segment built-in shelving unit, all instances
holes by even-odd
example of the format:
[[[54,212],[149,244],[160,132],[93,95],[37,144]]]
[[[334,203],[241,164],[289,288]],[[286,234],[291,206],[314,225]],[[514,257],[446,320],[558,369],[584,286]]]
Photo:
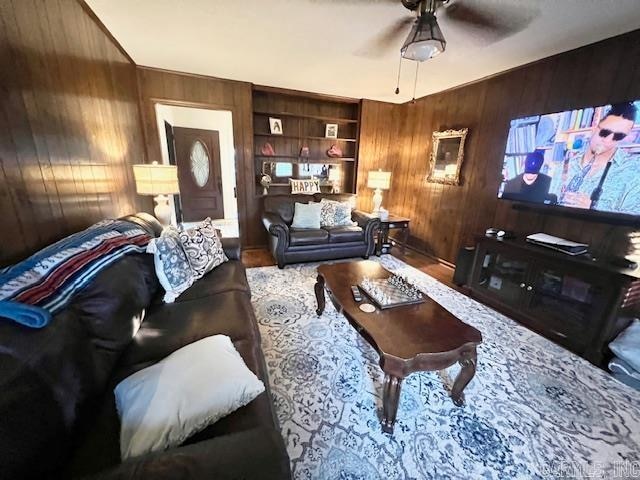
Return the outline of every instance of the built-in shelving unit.
[[[267,172],[272,178],[269,194],[289,193],[289,178],[307,179],[313,176],[320,179],[322,191],[330,192],[334,187],[341,192],[355,192],[358,154],[360,102],[354,99],[346,99],[265,87],[253,86],[253,116],[254,160],[256,181],[259,185],[261,175]],[[281,119],[283,134],[272,134],[270,130],[269,118]],[[325,138],[325,129],[327,124],[338,124],[338,138]],[[344,154],[340,157],[329,157],[326,152],[335,144]],[[267,141],[273,147],[276,155],[264,155],[261,150]],[[329,173],[334,169],[339,173],[337,181],[329,181]],[[309,156],[301,156],[302,147],[309,147]],[[257,188],[258,193],[262,194],[262,188]]]

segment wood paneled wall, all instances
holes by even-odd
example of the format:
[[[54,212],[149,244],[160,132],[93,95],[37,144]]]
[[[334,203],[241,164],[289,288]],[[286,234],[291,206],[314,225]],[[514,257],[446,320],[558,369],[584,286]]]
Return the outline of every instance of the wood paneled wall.
[[[160,144],[156,118],[155,103],[206,108],[211,108],[231,111],[233,119],[234,143],[236,154],[236,180],[241,239],[243,248],[266,245],[266,234],[260,220],[261,198],[257,195],[253,161],[252,92],[250,83],[219,79],[211,77],[180,73],[141,67],[138,70],[140,97],[144,121],[144,127],[149,161],[161,161]]]
[[[105,217],[114,217],[151,208],[151,200],[136,196],[130,164],[144,160],[144,148],[138,103],[135,66],[93,19],[90,13],[77,0],[2,0],[0,4],[0,206],[3,225],[0,231],[0,264],[11,263],[36,249]]]
[[[413,103],[393,105],[370,101],[363,101],[358,182],[359,207],[371,209],[371,191],[365,187],[368,170],[383,168],[393,172],[391,191],[385,192],[383,205],[395,213],[411,217],[411,244],[419,249],[453,264],[460,246],[473,243],[473,237],[491,226],[514,230],[520,235],[540,231],[590,243],[597,254],[626,254],[631,248],[628,239],[633,229],[528,211],[514,210],[510,201],[498,200],[496,196],[501,179],[502,164],[510,119],[519,117],[640,98],[640,30],[565,53],[468,85],[422,98]],[[463,185],[455,186],[426,183],[426,178],[432,131],[469,127],[463,170]]]

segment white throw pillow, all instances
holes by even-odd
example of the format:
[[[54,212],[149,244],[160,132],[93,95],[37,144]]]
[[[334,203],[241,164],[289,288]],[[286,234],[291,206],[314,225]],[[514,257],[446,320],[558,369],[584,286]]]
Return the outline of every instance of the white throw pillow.
[[[201,279],[204,275],[228,260],[224,252],[221,240],[210,218],[206,218],[205,220],[190,228],[184,229],[180,229],[179,235],[181,243],[193,273],[195,280]]]
[[[151,452],[163,450],[180,445],[189,437],[227,415],[250,402],[266,389],[264,385],[246,365],[227,335],[214,335],[183,347],[156,364],[133,374],[119,383],[114,390],[117,409],[121,419],[120,447],[122,460]]]
[[[192,285],[195,279],[190,265],[181,243],[179,233],[174,227],[166,227],[158,238],[151,240],[147,247],[147,253],[154,253],[154,262],[156,274],[161,285],[165,289],[164,302],[171,303],[184,291]]]

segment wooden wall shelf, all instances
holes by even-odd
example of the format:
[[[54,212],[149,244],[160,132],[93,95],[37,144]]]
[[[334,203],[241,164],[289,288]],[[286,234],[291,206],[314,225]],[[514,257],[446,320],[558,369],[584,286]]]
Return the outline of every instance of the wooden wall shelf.
[[[329,138],[325,137],[305,136],[298,136],[284,135],[265,133],[254,133],[255,136],[268,137],[273,137],[289,139],[317,140],[336,142],[336,141],[351,142],[357,142],[357,139],[349,138]]]
[[[355,193],[358,156],[360,124],[360,102],[352,99],[342,99],[279,89],[277,90],[253,87],[253,120],[254,160],[256,181],[260,191],[259,181],[262,173],[270,173],[273,168],[272,163],[292,163],[292,178],[309,178],[309,168],[303,168],[304,164],[313,165],[311,170],[321,181],[324,189],[333,187],[327,178],[328,172],[334,168],[340,169],[341,179],[336,186],[342,192]],[[288,193],[290,187],[283,177],[276,177],[272,172],[271,176],[274,180],[269,190],[270,194]],[[282,121],[283,134],[270,134],[269,117],[278,118]],[[324,136],[325,128],[328,123],[338,124],[338,138],[328,138]],[[327,157],[326,152],[334,143],[342,149],[343,157]],[[268,142],[273,147],[276,155],[262,155],[262,147]],[[309,148],[309,157],[301,157],[300,152],[303,147]]]
[[[259,115],[263,115],[273,117],[288,117],[308,119],[314,119],[322,121],[326,121],[328,123],[358,123],[358,119],[351,119],[335,117],[316,115],[307,115],[295,113],[278,112],[254,111],[254,114]]]

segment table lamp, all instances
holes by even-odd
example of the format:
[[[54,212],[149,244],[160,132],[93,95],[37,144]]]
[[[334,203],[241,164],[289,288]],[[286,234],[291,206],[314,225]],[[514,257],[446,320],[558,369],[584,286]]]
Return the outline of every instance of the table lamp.
[[[339,184],[341,180],[342,175],[339,167],[334,167],[329,169],[328,179],[332,185],[332,193],[339,193]]]
[[[368,178],[367,187],[375,190],[373,197],[373,209],[372,214],[379,215],[382,202],[382,190],[388,190],[390,187],[391,172],[385,172],[381,170],[375,171],[368,171]]]
[[[154,161],[152,164],[139,164],[133,165],[134,176],[136,185],[136,190],[139,195],[150,195],[154,196],[155,204],[154,213],[157,219],[165,226],[171,224],[171,218],[172,210],[169,204],[169,195],[178,194],[179,190],[177,171],[177,167],[173,165],[161,165]]]

